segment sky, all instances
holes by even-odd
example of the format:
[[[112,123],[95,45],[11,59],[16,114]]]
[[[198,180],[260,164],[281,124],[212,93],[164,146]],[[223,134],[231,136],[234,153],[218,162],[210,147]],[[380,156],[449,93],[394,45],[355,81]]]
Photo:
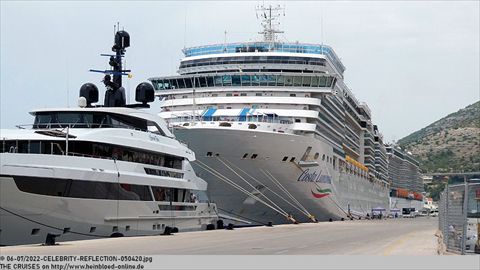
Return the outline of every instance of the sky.
[[[134,77],[123,80],[129,99],[132,103],[135,86],[151,77],[175,75],[182,55],[182,48],[216,43],[260,40],[260,22],[256,16],[255,7],[263,3],[285,6],[285,15],[280,20],[283,40],[331,45],[346,67],[345,82],[360,101],[366,102],[371,110],[373,123],[377,124],[386,141],[397,140],[451,113],[480,100],[479,1],[227,1],[133,1],[0,1],[0,128],[12,128],[21,124],[32,124],[33,118],[27,113],[36,108],[76,106],[80,85],[93,81],[99,88],[101,98],[104,93],[101,74],[88,72],[89,69],[105,69],[109,67],[106,59],[99,53],[110,53],[113,42],[113,26],[118,22],[131,35],[131,47],[127,49],[126,63]],[[152,106],[151,112],[159,112],[158,100]]]

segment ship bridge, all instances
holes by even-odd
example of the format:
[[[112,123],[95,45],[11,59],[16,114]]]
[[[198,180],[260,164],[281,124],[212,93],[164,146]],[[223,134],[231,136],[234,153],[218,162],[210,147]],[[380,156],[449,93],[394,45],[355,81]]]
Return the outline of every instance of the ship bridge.
[[[217,44],[187,48],[183,49],[185,57],[181,62],[179,73],[188,73],[192,67],[216,65],[221,64],[244,64],[265,62],[267,64],[286,64],[311,65],[325,66],[327,61],[332,68],[333,72],[342,76],[345,68],[332,48],[326,45],[302,43],[285,43],[277,42],[273,43],[267,42],[243,42],[239,43],[233,43]]]

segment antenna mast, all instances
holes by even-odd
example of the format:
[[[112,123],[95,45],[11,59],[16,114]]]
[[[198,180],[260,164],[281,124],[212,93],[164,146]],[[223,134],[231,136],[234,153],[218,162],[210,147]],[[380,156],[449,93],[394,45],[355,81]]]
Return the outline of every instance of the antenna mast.
[[[262,20],[261,24],[264,30],[258,33],[264,36],[264,41],[269,43],[272,48],[277,39],[276,34],[285,33],[277,28],[280,24],[279,22],[275,22],[278,18],[285,15],[284,8],[279,5],[273,7],[270,5],[266,7],[263,5],[256,7],[257,15],[257,19],[259,13]],[[282,13],[283,10],[283,15]]]

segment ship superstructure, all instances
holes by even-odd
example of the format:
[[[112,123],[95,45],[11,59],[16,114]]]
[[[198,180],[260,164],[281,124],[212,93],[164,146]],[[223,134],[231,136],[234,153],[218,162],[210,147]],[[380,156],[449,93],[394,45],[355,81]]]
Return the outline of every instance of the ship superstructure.
[[[162,103],[162,110],[159,115],[169,123],[177,137],[187,142],[196,153],[198,160],[196,164],[202,172],[215,178],[209,185],[210,198],[216,201],[225,214],[242,221],[281,222],[292,220],[336,219],[341,217],[364,216],[374,208],[388,208],[387,158],[382,136],[372,121],[371,111],[365,103],[358,101],[344,82],[344,66],[330,45],[280,42],[274,36],[279,31],[271,23],[278,9],[263,8],[263,41],[219,44],[187,48],[183,50],[185,57],[181,60],[177,76],[150,78]]]

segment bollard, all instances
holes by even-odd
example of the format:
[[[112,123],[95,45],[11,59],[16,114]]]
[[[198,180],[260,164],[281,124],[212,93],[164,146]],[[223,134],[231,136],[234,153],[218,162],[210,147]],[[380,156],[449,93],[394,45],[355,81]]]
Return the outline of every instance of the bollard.
[[[48,246],[52,245],[56,245],[55,239],[61,235],[59,234],[48,233],[46,237],[44,245]]]
[[[217,229],[224,229],[224,224],[223,220],[219,219],[221,220],[217,220]]]

